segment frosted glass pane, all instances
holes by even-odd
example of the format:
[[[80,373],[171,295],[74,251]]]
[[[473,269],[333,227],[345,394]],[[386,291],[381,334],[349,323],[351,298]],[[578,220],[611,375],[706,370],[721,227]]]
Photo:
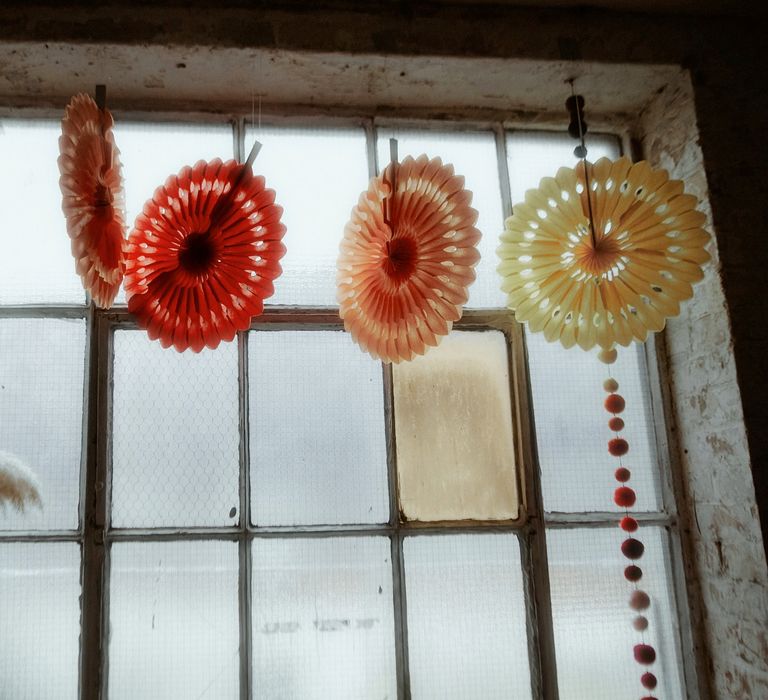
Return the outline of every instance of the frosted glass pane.
[[[408,537],[404,542],[411,691],[414,700],[466,700],[471,697],[486,700],[520,700],[531,697],[525,614],[519,545],[514,534],[466,535]]]
[[[80,616],[80,547],[74,543],[0,543],[0,622],[2,629],[0,636],[0,697],[11,699],[38,700],[74,700],[78,697]]]
[[[119,527],[232,525],[238,522],[239,434],[237,347],[235,343],[224,343],[215,350],[197,354],[164,349],[140,331],[117,331],[114,337],[114,355],[112,524]]]
[[[57,159],[59,154],[58,139],[61,133],[60,122],[52,120],[18,120],[0,119],[0,238],[3,242],[3,251],[0,257],[0,304],[45,304],[54,303],[85,304],[85,296],[72,256],[63,213]]]
[[[482,520],[515,519],[518,515],[519,505],[514,450],[506,341],[502,332],[454,332],[425,355],[393,367],[396,438],[400,508],[406,519],[426,521],[471,519]]]
[[[175,700],[186,698],[218,700],[237,699],[239,694],[238,559],[237,544],[231,542],[186,541],[182,542],[119,543],[111,545],[111,558],[109,665],[109,700],[148,698],[154,700]]]
[[[627,605],[633,586],[623,578],[623,569],[627,563],[619,549],[624,534],[618,529],[550,530],[547,535],[550,580],[560,696],[561,700],[633,700],[651,693],[644,692],[639,680],[645,668],[634,662],[633,645],[643,642],[653,645],[657,653],[657,662],[650,668],[660,683],[652,695],[669,700],[681,700],[686,697],[681,684],[681,665],[678,641],[678,618],[673,599],[673,584],[668,562],[668,537],[662,528],[642,527],[639,536],[646,546],[645,553],[639,564],[645,573],[639,586],[651,597],[651,607],[645,614],[651,624],[644,635],[632,629],[631,622],[636,614]]]
[[[217,157],[225,161],[234,157],[233,130],[231,124],[199,124],[128,122],[118,119],[114,131],[116,142],[121,153],[126,199],[126,223],[129,234],[137,216],[142,210],[145,202],[153,197],[155,189],[163,185],[168,177],[176,174],[185,166],[191,166],[199,160],[211,160]],[[125,294],[122,287],[115,303],[125,303]]]
[[[558,344],[546,342],[540,334],[526,333],[544,503],[547,511],[580,512],[594,510],[618,510],[613,501],[613,493],[618,484],[613,477],[620,460],[607,454],[607,442],[615,436],[606,425],[611,416],[604,408],[605,392],[602,385],[608,374],[608,366],[598,361],[595,352],[585,353],[577,348],[565,350]],[[626,399],[626,409],[621,415],[627,425],[621,435],[629,442],[630,451],[621,461],[633,472],[630,484],[637,493],[636,509],[653,511],[661,509],[661,493],[645,361],[642,346],[634,345],[619,349],[617,362],[610,366],[611,374],[619,383],[619,393]]]
[[[389,162],[389,137],[397,138],[400,161],[408,155],[416,157],[424,153],[431,158],[440,157],[444,163],[452,164],[457,174],[465,177],[465,187],[473,193],[472,206],[479,214],[477,227],[483,234],[478,247],[482,258],[475,269],[477,278],[470,288],[467,308],[505,307],[505,295],[501,292],[496,269],[498,262],[495,251],[499,244],[499,236],[503,229],[503,212],[498,171],[498,162],[494,133],[489,131],[455,131],[403,130],[386,127],[377,129],[377,145],[379,166],[382,170]]]
[[[253,697],[262,700],[279,698],[309,700],[350,700],[396,698],[396,683],[390,540],[382,537],[331,538],[254,540],[252,589],[253,607]]]
[[[268,304],[291,304],[309,306],[336,306],[336,262],[345,226],[361,192],[367,188],[369,178],[365,136],[363,128],[293,128],[266,127],[246,130],[246,146],[248,150],[255,138],[264,144],[254,166],[256,172],[264,176],[268,187],[276,191],[276,202],[284,208],[283,222],[288,229],[283,241],[287,248],[286,256],[282,259],[283,275],[275,281],[275,295],[267,300]]]
[[[28,465],[38,478],[43,509],[33,506],[20,513],[10,507],[0,509],[0,530],[55,529],[73,529],[77,527],[80,478],[83,413],[83,388],[85,340],[85,321],[52,319],[1,319],[0,324],[0,451],[9,453]]]
[[[507,162],[509,171],[512,205],[524,200],[526,190],[538,187],[540,180],[544,177],[553,177],[560,167],[574,167],[579,160],[572,153],[578,142],[565,133],[553,132],[534,132],[518,131],[507,134]],[[589,161],[594,162],[602,157],[617,158],[621,155],[620,140],[615,136],[588,134],[586,140]]]
[[[386,451],[381,364],[360,351],[346,333],[329,331],[256,331],[249,333],[250,439],[253,520],[260,525],[379,523],[389,520]]]

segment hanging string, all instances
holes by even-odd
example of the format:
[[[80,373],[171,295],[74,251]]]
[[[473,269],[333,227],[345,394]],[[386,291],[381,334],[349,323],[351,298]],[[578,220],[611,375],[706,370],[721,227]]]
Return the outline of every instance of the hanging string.
[[[596,249],[597,245],[592,206],[591,199],[591,190],[587,158],[587,150],[584,136],[588,125],[583,121],[583,114],[584,100],[583,96],[575,94],[574,85],[574,79],[572,78],[567,81],[571,87],[571,96],[566,102],[566,107],[569,111],[571,115],[571,124],[569,127],[569,134],[574,137],[579,139],[580,143],[574,150],[574,155],[582,160],[584,172],[590,231],[593,249]],[[577,133],[573,133],[572,128],[574,125],[574,118],[577,129]]]

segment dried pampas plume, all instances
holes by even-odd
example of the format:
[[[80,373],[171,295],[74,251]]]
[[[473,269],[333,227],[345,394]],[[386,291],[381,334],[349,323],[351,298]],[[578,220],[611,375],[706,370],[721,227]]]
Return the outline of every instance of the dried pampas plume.
[[[42,506],[37,478],[28,466],[17,457],[9,453],[0,451],[0,505],[4,508],[6,503],[10,503],[16,510],[23,512],[26,506],[34,504],[41,508]]]

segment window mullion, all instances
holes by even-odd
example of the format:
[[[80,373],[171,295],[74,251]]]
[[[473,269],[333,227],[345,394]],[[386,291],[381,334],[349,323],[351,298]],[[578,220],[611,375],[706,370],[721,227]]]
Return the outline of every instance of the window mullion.
[[[80,687],[81,700],[96,700],[106,696],[108,663],[108,575],[109,567],[108,544],[105,537],[107,526],[108,459],[109,401],[109,370],[111,362],[111,330],[109,322],[92,304],[88,316],[88,351],[86,404],[85,477],[83,496],[83,536],[81,580],[82,584],[81,612]]]

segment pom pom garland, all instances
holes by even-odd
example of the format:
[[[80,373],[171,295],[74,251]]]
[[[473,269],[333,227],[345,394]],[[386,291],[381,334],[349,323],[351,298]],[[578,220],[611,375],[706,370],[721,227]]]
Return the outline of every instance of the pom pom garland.
[[[615,475],[616,480],[622,483],[629,481],[631,477],[631,473],[629,469],[624,467],[616,468]]]
[[[606,392],[610,393],[614,393],[618,390],[619,386],[618,382],[613,378],[607,378],[603,383],[603,387]]]
[[[625,425],[624,420],[618,417],[614,417],[609,420],[608,425],[611,430],[615,432],[619,432],[624,429]]]
[[[650,606],[650,598],[643,590],[634,590],[630,597],[630,607],[634,610],[639,612],[648,609]]]
[[[647,689],[652,690],[656,688],[657,684],[657,679],[655,675],[649,672],[645,672],[641,677],[641,684]]]
[[[629,450],[629,445],[626,440],[619,438],[614,438],[608,442],[608,450],[611,455],[619,457],[627,454]]]
[[[631,560],[636,560],[642,558],[644,551],[644,545],[638,540],[634,538],[628,538],[621,543],[621,550],[625,557]]]
[[[624,508],[628,508],[634,505],[636,501],[636,495],[633,489],[625,486],[617,488],[614,492],[614,501],[617,506]]]
[[[652,646],[645,644],[639,644],[634,646],[634,657],[637,662],[644,665],[650,665],[654,663],[656,659],[656,654],[655,650]]]
[[[598,357],[599,361],[605,364],[609,365],[615,363],[617,358],[617,350],[614,348],[612,348],[607,350],[603,349],[598,353]]]
[[[624,571],[624,575],[627,580],[631,582],[635,582],[639,581],[642,577],[643,573],[641,568],[635,565],[628,565]]]
[[[605,400],[604,405],[606,410],[610,413],[617,414],[623,412],[626,404],[624,399],[621,395],[613,393],[609,395]]]
[[[620,527],[624,532],[632,533],[638,530],[639,525],[637,521],[633,518],[629,516],[626,516],[620,520]]]
[[[647,619],[644,615],[640,615],[635,617],[632,623],[633,628],[637,631],[642,632],[647,630],[649,624]]]

